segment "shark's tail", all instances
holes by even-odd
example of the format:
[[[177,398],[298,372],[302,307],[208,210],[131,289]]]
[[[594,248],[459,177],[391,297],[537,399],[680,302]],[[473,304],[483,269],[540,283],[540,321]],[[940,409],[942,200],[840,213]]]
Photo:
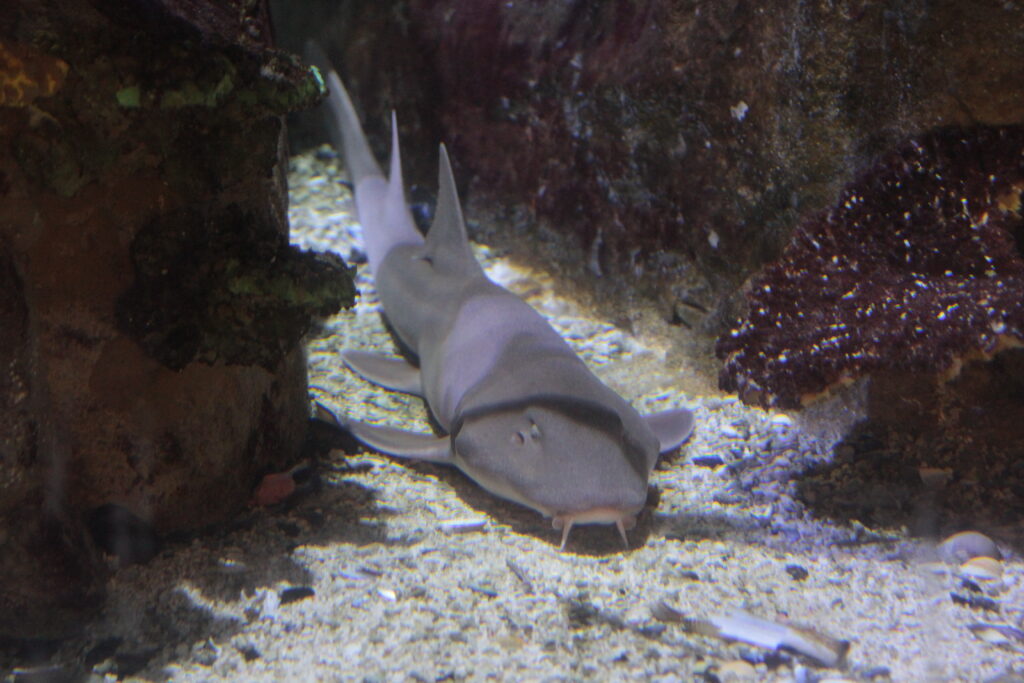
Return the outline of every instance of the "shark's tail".
[[[369,146],[358,117],[348,94],[322,49],[312,41],[306,45],[307,58],[325,74],[329,93],[327,101],[329,110],[328,125],[333,144],[343,155],[354,190],[358,217],[363,226],[363,240],[371,270],[376,274],[379,266],[390,249],[398,244],[423,242],[423,237],[417,230],[405,199],[402,181],[396,118],[392,113],[392,145],[390,177],[386,180]]]
[[[329,93],[326,103],[328,107],[328,126],[332,144],[344,157],[351,181],[355,184],[369,176],[384,176],[368,144],[358,116],[348,94],[323,49],[316,42],[308,41],[306,47],[307,59],[319,69],[324,76]]]

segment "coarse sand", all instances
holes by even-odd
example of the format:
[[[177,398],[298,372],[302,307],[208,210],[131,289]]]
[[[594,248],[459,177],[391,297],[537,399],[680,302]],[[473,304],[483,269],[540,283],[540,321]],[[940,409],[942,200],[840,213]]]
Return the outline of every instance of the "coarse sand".
[[[559,536],[537,513],[494,498],[456,471],[365,453],[349,456],[335,450],[320,468],[319,487],[276,509],[248,509],[232,525],[168,544],[152,562],[116,571],[102,618],[60,651],[64,659],[87,663],[97,681],[131,671],[135,680],[326,681],[530,680],[1024,681],[1024,600],[1024,563],[1008,546],[998,579],[967,578],[935,554],[935,539],[911,537],[904,527],[870,528],[854,519],[820,516],[797,491],[800,478],[833,458],[832,438],[820,438],[802,429],[799,418],[746,407],[700,378],[700,361],[675,352],[670,334],[630,334],[574,300],[533,264],[514,262],[495,248],[475,247],[490,276],[541,310],[603,380],[644,411],[680,405],[696,410],[698,430],[678,454],[662,461],[652,477],[650,503],[625,550],[612,526],[575,528],[564,552],[558,552]],[[360,266],[358,306],[325,322],[308,346],[311,400],[356,419],[429,430],[422,401],[375,388],[347,371],[337,358],[343,348],[395,351],[379,316],[372,284]],[[358,229],[334,159],[322,150],[292,160],[292,240],[306,249],[334,250],[358,262]],[[689,632],[685,623],[660,621],[651,610],[662,603],[694,620],[712,619],[738,610],[780,624],[798,624],[826,637],[850,642],[845,659],[831,670],[795,651],[779,651]]]

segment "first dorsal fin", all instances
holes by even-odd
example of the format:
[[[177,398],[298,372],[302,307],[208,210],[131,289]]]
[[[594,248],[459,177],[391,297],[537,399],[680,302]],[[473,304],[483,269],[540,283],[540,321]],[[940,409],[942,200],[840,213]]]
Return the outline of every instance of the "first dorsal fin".
[[[449,158],[445,146],[441,144],[439,156],[439,188],[435,216],[426,238],[426,254],[436,268],[454,270],[479,269],[470,247]]]

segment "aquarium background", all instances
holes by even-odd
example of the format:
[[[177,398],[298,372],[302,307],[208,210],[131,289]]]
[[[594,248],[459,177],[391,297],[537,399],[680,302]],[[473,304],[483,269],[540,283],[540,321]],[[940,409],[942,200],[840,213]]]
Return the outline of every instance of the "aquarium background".
[[[82,0],[57,7],[16,0],[0,9],[0,362],[0,578],[0,666],[12,680],[711,680],[1014,681],[1024,674],[1024,508],[1021,209],[1024,180],[1024,7],[1015,2],[751,3],[628,1],[183,2]],[[397,112],[409,202],[426,225],[436,197],[438,143],[448,145],[475,253],[490,277],[537,308],[601,379],[643,411],[686,406],[698,416],[694,437],[658,464],[629,548],[605,525],[576,528],[564,553],[548,519],[490,495],[456,471],[367,453],[336,427],[339,418],[431,430],[423,401],[368,385],[339,362],[343,348],[397,352],[380,314],[345,173],[314,106],[324,92],[303,57],[308,39],[320,42],[349,88],[379,159],[387,159],[389,112]]]

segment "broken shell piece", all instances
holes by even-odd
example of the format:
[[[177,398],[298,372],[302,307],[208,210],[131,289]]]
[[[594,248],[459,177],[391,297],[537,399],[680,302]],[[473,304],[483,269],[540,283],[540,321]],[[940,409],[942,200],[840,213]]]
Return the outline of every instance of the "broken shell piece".
[[[948,562],[963,563],[972,558],[981,557],[988,557],[996,559],[1002,559],[1002,555],[994,541],[985,535],[975,531],[966,531],[952,535],[939,544],[938,551],[941,558]]]
[[[525,592],[529,594],[533,593],[534,589],[533,585],[525,571],[520,565],[510,558],[506,558],[506,565],[523,585]]]
[[[1003,571],[1002,566],[1002,562],[991,557],[983,556],[970,558],[959,567],[959,574],[963,577],[982,582],[999,580],[1002,576]]]
[[[745,681],[752,681],[757,679],[757,673],[754,667],[746,661],[740,660],[733,660],[724,663],[717,668],[716,675],[719,680],[723,683],[739,683]]]
[[[978,638],[990,644],[1005,646],[1020,646],[1024,645],[1024,631],[1008,625],[993,624],[978,622],[968,626],[968,629]]]
[[[920,565],[920,568],[927,573],[938,576],[944,576],[951,573],[947,563],[936,561],[931,562],[925,562]]]
[[[651,612],[659,620],[680,622],[686,631],[707,636],[739,641],[773,650],[786,649],[805,656],[826,667],[835,667],[842,663],[850,646],[849,641],[835,639],[808,628],[782,624],[759,618],[736,609],[724,616],[718,615],[705,619],[690,618],[664,603],[659,603]]]
[[[457,534],[475,532],[483,530],[486,526],[487,520],[484,518],[475,517],[473,518],[460,518],[448,520],[441,522],[439,526],[442,532],[448,534]]]
[[[770,418],[771,446],[772,450],[782,450],[794,446],[797,440],[797,428],[793,420],[785,414],[776,414]]]
[[[276,591],[267,589],[264,593],[260,602],[259,609],[260,618],[266,620],[271,620],[275,619],[278,613],[280,605],[280,597]]]
[[[244,574],[250,571],[249,567],[241,558],[240,554],[232,553],[218,558],[216,565],[219,572],[230,575],[237,575]]]

